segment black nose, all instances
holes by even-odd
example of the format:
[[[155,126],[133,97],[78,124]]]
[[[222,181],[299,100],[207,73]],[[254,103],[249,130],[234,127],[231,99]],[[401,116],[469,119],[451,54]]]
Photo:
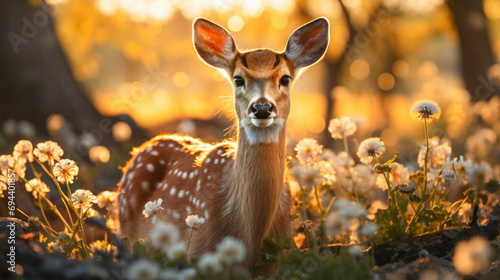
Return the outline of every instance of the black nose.
[[[253,112],[256,118],[260,119],[264,119],[269,117],[271,113],[272,107],[272,105],[268,103],[264,103],[266,104],[253,104],[252,108],[252,112]]]

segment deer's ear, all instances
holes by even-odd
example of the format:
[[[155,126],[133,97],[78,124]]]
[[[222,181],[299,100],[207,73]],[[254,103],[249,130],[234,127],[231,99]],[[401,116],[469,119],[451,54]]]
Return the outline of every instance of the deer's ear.
[[[196,18],[193,23],[193,42],[196,50],[200,58],[205,62],[214,67],[229,70],[232,63],[238,52],[236,45],[230,33],[221,26],[204,18]]]
[[[329,44],[329,21],[323,16],[296,29],[289,38],[284,52],[287,58],[291,60],[295,68],[301,68],[311,66],[320,60],[324,55]]]

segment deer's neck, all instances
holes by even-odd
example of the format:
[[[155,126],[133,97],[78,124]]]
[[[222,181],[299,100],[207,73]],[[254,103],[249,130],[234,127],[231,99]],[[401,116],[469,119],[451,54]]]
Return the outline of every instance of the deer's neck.
[[[239,131],[237,155],[232,169],[229,174],[231,185],[229,196],[234,213],[241,224],[241,236],[250,248],[258,248],[264,237],[268,235],[272,223],[277,211],[283,192],[286,154],[285,143],[285,127],[279,131],[278,141],[270,143],[260,143],[250,144],[243,128]]]

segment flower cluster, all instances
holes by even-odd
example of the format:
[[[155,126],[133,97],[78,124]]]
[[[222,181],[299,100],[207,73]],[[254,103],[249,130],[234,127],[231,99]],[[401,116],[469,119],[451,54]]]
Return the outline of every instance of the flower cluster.
[[[152,217],[152,221],[150,221],[154,224],[156,221],[160,212],[164,210],[164,209],[161,205],[163,201],[160,197],[159,199],[158,199],[154,201],[149,201],[145,204],[145,208],[143,211],[143,215],[147,218]]]

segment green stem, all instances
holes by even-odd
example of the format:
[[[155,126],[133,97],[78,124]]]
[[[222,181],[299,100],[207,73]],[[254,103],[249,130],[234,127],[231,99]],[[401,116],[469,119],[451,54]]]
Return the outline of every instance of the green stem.
[[[193,234],[194,228],[191,228],[191,231],[189,236],[188,243],[187,245],[185,254],[188,255],[188,251],[190,246],[191,239]]]
[[[321,202],[319,198],[319,196],[317,192],[317,186],[314,186],[314,192],[317,203],[319,207],[321,220],[324,221],[325,217],[325,212]]]
[[[351,181],[356,200],[357,203],[360,204],[355,182],[354,181],[353,177],[350,171],[349,164],[349,162],[348,162],[346,167],[348,174],[349,178]],[[344,148],[347,155],[350,160],[350,156],[348,148],[347,136],[346,135],[344,131],[343,136]]]
[[[450,211],[447,215],[440,227],[440,229],[444,228],[444,226],[448,220],[453,218],[455,214],[457,214],[460,209],[467,200],[470,197],[468,196],[463,199],[458,207],[452,215],[451,212],[456,202],[450,207]]]
[[[424,161],[424,180],[422,193],[422,197],[423,199],[425,195],[427,190],[427,180],[428,170],[427,165],[428,165],[429,145],[429,141],[427,123],[427,121],[424,117],[424,128],[426,144],[426,149]]]

